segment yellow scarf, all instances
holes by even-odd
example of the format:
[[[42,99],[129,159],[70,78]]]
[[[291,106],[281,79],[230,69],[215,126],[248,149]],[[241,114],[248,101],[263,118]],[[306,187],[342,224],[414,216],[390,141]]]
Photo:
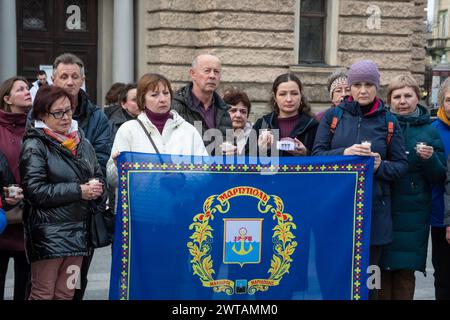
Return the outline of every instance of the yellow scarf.
[[[448,119],[445,113],[443,106],[440,106],[437,113],[437,117],[443,122],[449,126],[450,126],[450,119]]]

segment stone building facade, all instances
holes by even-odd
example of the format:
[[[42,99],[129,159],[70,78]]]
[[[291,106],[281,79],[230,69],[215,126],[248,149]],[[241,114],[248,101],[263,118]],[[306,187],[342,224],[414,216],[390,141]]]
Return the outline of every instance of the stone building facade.
[[[432,64],[436,65],[441,64],[448,64],[450,61],[450,19],[449,21],[450,1],[448,0],[435,0],[434,10],[433,15],[433,22],[430,35],[428,41],[428,49]]]
[[[299,63],[298,54],[303,48],[299,38],[301,0],[251,0],[245,1],[233,0],[223,1],[219,0],[199,1],[192,0],[156,1],[141,1],[145,24],[146,36],[140,52],[139,65],[140,74],[145,71],[160,72],[168,76],[174,83],[175,88],[189,81],[187,70],[192,59],[198,53],[209,52],[218,56],[223,62],[222,88],[228,85],[235,85],[247,91],[254,105],[252,118],[269,111],[268,102],[271,84],[277,75],[290,71],[296,73],[305,85],[305,93],[316,111],[328,106],[327,77],[338,66],[348,66],[358,59],[371,58],[377,63],[381,72],[381,83],[385,86],[391,77],[400,73],[411,73],[422,85],[424,78],[425,62],[426,0],[375,1],[341,0],[326,1],[325,63],[313,65]]]
[[[0,5],[0,42],[9,44],[0,48],[0,81],[18,73],[33,79],[39,65],[51,65],[55,56],[62,52],[73,52],[80,55],[86,63],[87,91],[101,105],[108,89],[115,82],[134,82],[145,72],[158,72],[167,76],[177,88],[189,81],[188,68],[196,54],[207,52],[217,55],[223,63],[222,88],[229,85],[239,86],[248,93],[253,104],[251,120],[270,110],[268,103],[272,81],[280,74],[291,71],[299,75],[305,86],[305,93],[316,112],[327,107],[329,96],[326,90],[326,79],[338,66],[348,66],[358,59],[369,58],[377,62],[381,71],[382,85],[386,85],[391,77],[397,74],[410,72],[423,84],[425,65],[425,12],[426,0],[388,0],[377,1],[355,0],[176,0],[79,0],[63,1],[1,0]],[[310,54],[320,53],[320,60]]]

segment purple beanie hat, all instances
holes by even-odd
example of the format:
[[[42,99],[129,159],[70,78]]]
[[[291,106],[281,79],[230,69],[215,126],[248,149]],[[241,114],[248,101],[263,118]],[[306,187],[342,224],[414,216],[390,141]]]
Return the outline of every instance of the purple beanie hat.
[[[380,84],[380,74],[378,70],[377,65],[371,60],[361,60],[351,65],[347,75],[348,75],[348,79],[349,87],[356,83],[361,82],[365,82],[370,83],[375,85],[378,91]]]

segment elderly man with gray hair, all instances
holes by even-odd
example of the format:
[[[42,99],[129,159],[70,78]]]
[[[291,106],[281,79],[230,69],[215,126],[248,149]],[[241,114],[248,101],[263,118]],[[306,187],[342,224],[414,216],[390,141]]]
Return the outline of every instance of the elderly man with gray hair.
[[[172,109],[176,110],[185,120],[196,127],[203,139],[205,145],[209,154],[214,154],[217,147],[222,144],[226,135],[226,129],[232,129],[231,119],[228,110],[228,106],[219,95],[216,91],[220,83],[222,69],[220,60],[216,56],[209,54],[201,54],[193,60],[192,65],[189,69],[189,75],[192,81],[188,84],[177,91],[172,102]],[[222,139],[218,139],[217,135],[213,134],[209,135],[204,133],[210,129],[216,129],[217,134],[220,134]]]

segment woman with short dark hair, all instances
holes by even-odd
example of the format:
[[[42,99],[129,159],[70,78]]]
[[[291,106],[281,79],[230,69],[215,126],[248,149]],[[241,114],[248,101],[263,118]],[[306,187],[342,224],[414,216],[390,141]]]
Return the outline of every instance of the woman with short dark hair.
[[[36,96],[32,115],[35,127],[29,128],[24,138],[20,159],[20,170],[25,198],[24,221],[27,256],[31,264],[31,290],[30,299],[59,300],[72,300],[76,284],[70,285],[69,276],[80,269],[83,256],[88,256],[92,250],[88,235],[88,226],[92,210],[105,207],[106,197],[103,175],[92,146],[78,127],[78,123],[72,119],[74,106],[72,96],[58,86],[41,87]],[[89,182],[92,177],[98,180]]]

